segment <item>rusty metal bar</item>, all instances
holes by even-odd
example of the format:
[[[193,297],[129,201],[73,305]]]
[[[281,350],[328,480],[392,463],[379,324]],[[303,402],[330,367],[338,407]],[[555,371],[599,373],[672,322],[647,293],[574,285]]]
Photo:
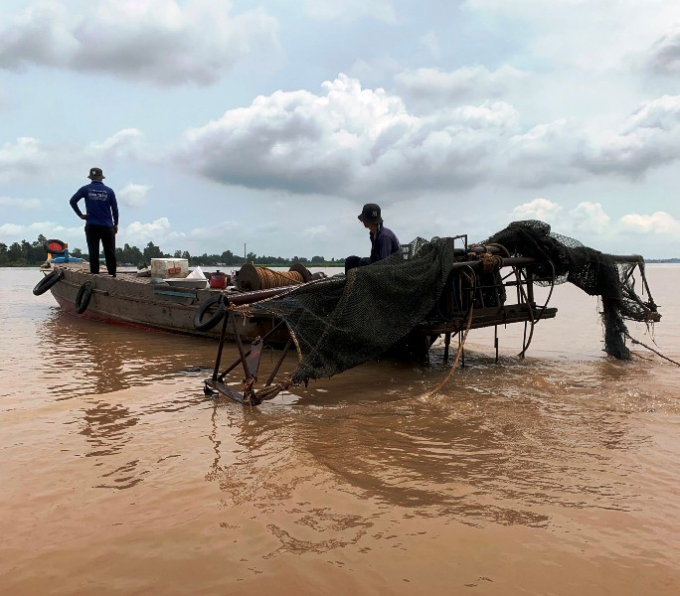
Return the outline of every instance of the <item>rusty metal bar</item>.
[[[216,381],[219,375],[219,371],[224,345],[226,338],[226,333],[228,321],[230,317],[230,313],[226,311],[224,318],[221,333],[219,346],[217,355],[212,380]]]
[[[234,331],[234,334],[240,357],[240,361],[243,365],[244,373],[247,378],[249,373],[248,369],[246,357],[241,339],[234,316],[231,317],[232,322],[232,326]]]
[[[219,376],[219,380],[222,381],[232,370],[238,366],[241,361],[241,357],[239,357],[228,367]],[[263,342],[280,327],[284,324],[284,320],[280,320],[276,325],[261,338],[262,342]],[[251,353],[251,349],[245,352],[246,359]]]
[[[265,384],[266,387],[270,386],[274,379],[277,373],[293,343],[292,337],[288,341],[284,348],[280,357]]]
[[[250,353],[247,357],[247,364],[248,376],[253,379],[254,382],[257,381],[257,376],[262,353],[263,343],[261,338],[257,338],[251,345]]]
[[[446,362],[448,361],[450,345],[451,337],[451,332],[446,332],[445,334],[444,345],[444,352],[443,361]]]

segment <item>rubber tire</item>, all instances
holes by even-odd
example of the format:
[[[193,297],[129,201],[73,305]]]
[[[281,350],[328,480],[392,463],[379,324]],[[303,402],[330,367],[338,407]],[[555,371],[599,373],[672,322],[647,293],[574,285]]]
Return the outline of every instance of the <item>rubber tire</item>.
[[[83,283],[79,289],[75,299],[76,312],[80,314],[84,313],[87,309],[89,305],[92,295],[93,291],[93,285],[92,281],[87,281]]]
[[[225,315],[227,311],[222,294],[218,294],[203,302],[200,307],[196,312],[194,316],[193,323],[196,330],[201,332],[208,331],[217,325]],[[204,322],[202,321],[203,317],[210,307],[211,307],[217,303],[219,303],[217,310],[208,320]]]
[[[64,273],[62,269],[55,269],[50,273],[41,279],[36,285],[33,290],[33,294],[37,296],[41,295],[44,293],[57,283],[63,277]]]

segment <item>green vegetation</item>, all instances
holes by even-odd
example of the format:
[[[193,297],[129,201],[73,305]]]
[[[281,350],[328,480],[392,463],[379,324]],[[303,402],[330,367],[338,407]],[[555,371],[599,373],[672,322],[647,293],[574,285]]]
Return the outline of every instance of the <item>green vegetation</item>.
[[[11,244],[9,247],[4,243],[0,243],[0,266],[4,267],[9,266],[38,266],[45,262],[46,258],[46,253],[44,247],[45,237],[40,235],[36,241],[29,243],[25,240]],[[71,256],[81,256],[80,251],[77,249],[71,252]]]
[[[220,254],[191,256],[188,251],[175,250],[173,254],[165,253],[150,241],[142,251],[136,246],[125,245],[116,249],[117,260],[120,265],[126,265],[139,266],[145,263],[149,264],[152,258],[181,258],[188,259],[190,266],[233,266],[238,267],[248,262],[264,266],[287,266],[297,262],[310,266],[325,267],[340,266],[344,264],[344,259],[332,259],[328,261],[322,256],[314,256],[310,259],[296,256],[291,259],[271,256],[259,256],[251,252],[245,257],[235,255],[232,251],[227,250]],[[45,262],[47,256],[44,245],[47,239],[41,234],[36,241],[30,243],[25,240],[8,245],[0,242],[0,267],[15,266],[39,266]],[[76,257],[82,257],[89,260],[89,255],[78,248],[69,249],[70,255]]]

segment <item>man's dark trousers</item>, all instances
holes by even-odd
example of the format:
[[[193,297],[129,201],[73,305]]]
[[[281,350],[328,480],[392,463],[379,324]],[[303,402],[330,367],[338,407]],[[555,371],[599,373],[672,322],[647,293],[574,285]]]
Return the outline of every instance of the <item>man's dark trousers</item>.
[[[99,242],[101,241],[104,253],[106,265],[109,274],[115,276],[116,272],[115,239],[115,235],[113,227],[98,225],[85,225],[85,231],[89,254],[90,268],[90,272],[94,274],[98,274],[100,269],[99,256]]]

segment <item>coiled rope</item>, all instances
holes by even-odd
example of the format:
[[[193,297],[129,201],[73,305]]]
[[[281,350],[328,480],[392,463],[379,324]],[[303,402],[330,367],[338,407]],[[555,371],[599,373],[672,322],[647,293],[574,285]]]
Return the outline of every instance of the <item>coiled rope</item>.
[[[238,286],[239,291],[254,291],[301,284],[305,281],[302,274],[297,271],[276,271],[263,267],[256,267],[250,264],[243,265],[237,274]]]

